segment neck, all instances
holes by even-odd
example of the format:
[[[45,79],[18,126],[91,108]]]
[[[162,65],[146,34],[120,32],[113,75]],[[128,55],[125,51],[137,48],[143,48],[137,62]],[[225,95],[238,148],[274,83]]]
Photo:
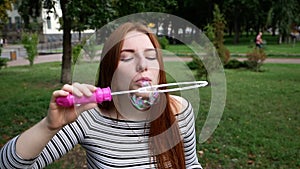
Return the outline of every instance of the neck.
[[[119,112],[118,113],[120,116],[121,117],[126,120],[137,121],[147,120],[149,115],[149,111],[148,110],[142,111],[139,110],[133,106],[128,96],[129,95],[123,95],[115,97],[114,96],[114,101],[115,109],[111,111]]]

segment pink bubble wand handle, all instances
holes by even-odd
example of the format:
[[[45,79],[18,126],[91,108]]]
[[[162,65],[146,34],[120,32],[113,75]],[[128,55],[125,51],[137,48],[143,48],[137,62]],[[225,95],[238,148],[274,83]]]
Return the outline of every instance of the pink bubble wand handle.
[[[56,103],[61,106],[66,107],[70,107],[74,105],[75,104],[98,103],[102,103],[104,101],[110,101],[112,100],[112,96],[116,95],[134,93],[138,92],[139,93],[153,93],[153,91],[160,93],[178,91],[186,90],[196,88],[204,87],[209,84],[208,83],[207,81],[195,81],[191,82],[181,82],[164,84],[149,86],[142,87],[138,89],[134,90],[123,91],[111,92],[110,88],[109,87],[105,88],[97,88],[95,92],[94,92],[92,96],[88,97],[84,96],[80,97],[73,96],[72,93],[65,97],[59,97],[56,99]],[[165,87],[175,86],[176,85],[181,85],[182,87],[173,88],[169,89],[163,89],[161,90],[158,88]]]
[[[112,97],[110,88],[108,87],[106,88],[97,88],[95,92],[94,92],[92,96],[88,97],[86,96],[78,97],[71,94],[65,97],[59,97],[56,99],[56,103],[60,106],[66,107],[70,107],[74,105],[74,104],[78,104],[95,103],[101,103],[104,101],[111,101]]]

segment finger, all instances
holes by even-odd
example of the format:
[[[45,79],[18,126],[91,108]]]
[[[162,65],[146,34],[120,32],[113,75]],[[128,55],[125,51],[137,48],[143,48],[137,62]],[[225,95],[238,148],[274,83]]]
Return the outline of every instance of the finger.
[[[93,95],[93,92],[95,92],[97,88],[95,86],[87,84],[82,84],[86,87],[84,87],[82,93],[83,91],[84,95],[89,96]]]
[[[93,92],[96,91],[97,87],[96,87],[93,85],[88,84],[84,84],[89,90]]]
[[[89,97],[89,96],[93,95],[93,93],[96,89],[96,87],[92,85],[87,84],[83,84],[75,83],[73,85],[74,87],[73,92],[74,90],[75,94],[80,94],[77,96],[81,96],[81,94],[82,94]]]
[[[84,90],[84,86],[82,84],[78,83],[73,83],[72,86],[72,94],[79,97],[82,97],[83,95]]]
[[[78,89],[80,88],[74,86],[72,92],[72,94],[76,96],[81,97],[83,96],[82,89]]]
[[[64,97],[68,95],[69,93],[69,92],[62,90],[57,90],[53,92],[52,95],[51,101],[55,101],[56,98],[60,97]]]
[[[53,92],[52,95],[49,105],[49,108],[52,109],[56,109],[60,106],[56,103],[56,99],[59,97],[66,97],[69,93],[69,92],[62,90],[57,90]]]
[[[66,84],[62,87],[61,91],[62,90],[72,93],[73,89],[73,86],[68,84]]]
[[[98,88],[93,85],[87,84],[83,84],[85,83],[81,84],[76,82],[72,84],[74,85],[72,86],[74,86],[78,88],[82,88],[82,87],[90,89],[92,91],[96,90]]]

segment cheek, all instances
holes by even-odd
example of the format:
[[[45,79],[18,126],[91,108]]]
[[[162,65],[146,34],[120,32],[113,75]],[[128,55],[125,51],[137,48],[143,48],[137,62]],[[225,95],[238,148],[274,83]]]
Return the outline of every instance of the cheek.
[[[158,84],[159,78],[159,69],[160,71],[159,64],[157,63],[155,64],[154,64],[151,66],[149,66],[148,70],[150,73],[152,77],[156,77],[158,78],[153,78],[153,84]]]
[[[112,83],[112,90],[114,91],[118,91],[129,90],[130,83],[134,75],[134,71],[132,67],[133,66],[125,66],[121,64],[120,64],[116,70],[113,76]]]
[[[152,85],[154,85],[158,84],[159,78],[159,69],[150,69],[149,73],[152,75],[150,76],[154,78],[152,78],[153,80]]]

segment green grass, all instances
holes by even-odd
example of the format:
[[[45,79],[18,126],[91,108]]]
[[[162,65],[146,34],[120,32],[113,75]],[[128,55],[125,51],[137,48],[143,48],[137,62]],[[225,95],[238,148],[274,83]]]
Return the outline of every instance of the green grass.
[[[0,145],[4,143],[6,139],[14,136],[38,121],[46,115],[48,106],[50,99],[51,94],[53,90],[60,86],[59,81],[60,63],[50,63],[46,64],[35,65],[32,67],[27,66],[13,67],[5,68],[0,71],[0,89],[1,93],[0,98],[0,103],[1,115],[0,126],[1,130],[0,135]]]
[[[300,90],[299,86],[300,82],[300,66],[295,64],[266,64],[263,66],[264,72],[258,73],[245,70],[226,70],[227,90],[227,98],[226,105],[220,124],[210,139],[203,144],[198,145],[198,149],[204,151],[204,155],[200,160],[204,166],[209,166],[212,168],[284,168],[300,168],[300,146],[299,142],[300,138],[300,107],[299,103],[300,95]],[[207,89],[201,91],[201,98],[209,97],[210,91]],[[198,117],[197,126],[197,132],[201,128],[204,119]]]
[[[276,57],[285,58],[300,58],[300,44],[299,42],[294,45],[290,44],[267,44],[264,46],[265,52],[266,53],[268,57],[272,57],[272,58]],[[254,46],[254,44],[250,44],[246,45],[226,45],[226,46],[230,52],[233,57],[237,56],[241,54],[243,54],[242,55],[252,51]]]
[[[299,41],[294,44],[292,43],[287,43],[277,44],[277,38],[279,37],[274,37],[270,35],[264,35],[264,39],[268,43],[263,47],[265,47],[265,51],[268,57],[274,57],[295,58],[300,58],[300,43]],[[233,44],[233,37],[228,37],[227,35],[224,39],[224,43],[227,48],[230,52],[232,57],[240,56],[252,51],[254,47],[253,38],[255,36],[248,36],[248,37],[244,35],[240,39],[240,43],[238,44]],[[183,45],[169,45],[167,49],[171,51],[176,54],[183,56],[188,53],[193,53],[187,46]]]
[[[273,169],[282,168],[296,169],[300,167],[300,146],[299,142],[300,138],[300,107],[299,103],[300,97],[300,66],[296,64],[265,64],[262,68],[264,72],[254,72],[242,69],[234,70],[225,70],[227,85],[227,96],[225,109],[221,120],[217,128],[213,134],[206,142],[197,144],[197,150],[205,152],[199,159],[204,168],[260,168]],[[60,76],[60,63],[51,63],[37,64],[32,67],[27,66],[11,67],[0,70],[0,108],[1,112],[0,125],[0,148],[8,140],[26,129],[43,118],[46,114],[50,97],[53,90],[62,87],[59,82]],[[196,125],[197,139],[204,123],[210,106],[210,87],[200,89],[201,107],[201,113],[197,117]],[[62,161],[52,165],[48,168],[61,168]],[[168,62],[175,67],[177,63]]]

